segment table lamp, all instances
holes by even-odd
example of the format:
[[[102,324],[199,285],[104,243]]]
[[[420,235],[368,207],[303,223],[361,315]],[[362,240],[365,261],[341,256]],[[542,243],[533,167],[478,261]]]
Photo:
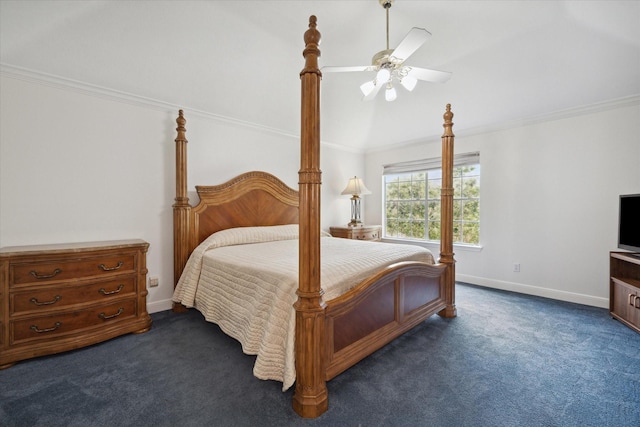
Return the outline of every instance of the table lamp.
[[[368,190],[361,179],[356,176],[350,178],[346,187],[341,194],[344,195],[351,195],[351,220],[348,225],[349,227],[362,226],[360,206],[360,196],[371,194],[371,191]]]

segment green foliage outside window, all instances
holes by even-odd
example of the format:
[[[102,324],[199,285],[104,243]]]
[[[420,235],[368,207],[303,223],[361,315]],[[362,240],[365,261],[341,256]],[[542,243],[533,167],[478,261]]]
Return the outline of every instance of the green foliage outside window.
[[[426,171],[385,176],[385,214],[386,222],[385,233],[386,237],[439,241],[441,231],[440,227],[441,205],[440,199],[442,184],[442,171],[438,169]],[[480,241],[480,164],[455,167],[453,177],[454,198],[453,205],[453,243],[458,243],[478,245]]]

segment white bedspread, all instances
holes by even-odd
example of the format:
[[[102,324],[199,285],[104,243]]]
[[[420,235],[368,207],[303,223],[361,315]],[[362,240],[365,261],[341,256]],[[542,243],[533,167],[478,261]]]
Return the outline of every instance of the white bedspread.
[[[298,273],[298,226],[251,227],[227,230],[216,233],[203,242],[192,254],[174,292],[173,301],[198,309],[208,321],[218,324],[223,331],[240,342],[245,353],[257,356],[253,373],[257,378],[277,380],[283,382],[283,392],[295,382],[295,312],[293,305],[297,299]],[[417,246],[371,242],[325,237],[321,239],[321,282],[325,301],[331,300],[392,263],[408,260],[434,263],[434,258],[428,250]]]

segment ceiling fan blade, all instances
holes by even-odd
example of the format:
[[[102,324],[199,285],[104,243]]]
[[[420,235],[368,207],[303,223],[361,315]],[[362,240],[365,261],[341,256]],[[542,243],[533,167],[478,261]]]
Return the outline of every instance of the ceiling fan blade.
[[[452,73],[450,72],[441,71],[428,69],[413,67],[406,67],[410,69],[408,75],[420,80],[437,83],[443,83],[450,79]]]
[[[326,72],[354,72],[371,71],[375,71],[376,67],[370,66],[326,66],[321,68],[321,71]]]
[[[420,47],[421,47],[432,34],[425,29],[414,27],[409,32],[392,53],[390,56],[395,58],[401,62],[403,62],[410,56]]]

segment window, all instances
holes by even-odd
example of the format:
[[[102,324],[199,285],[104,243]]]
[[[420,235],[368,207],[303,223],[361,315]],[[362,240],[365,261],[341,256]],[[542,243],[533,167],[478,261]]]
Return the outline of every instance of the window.
[[[384,236],[391,238],[440,241],[440,219],[442,178],[441,159],[437,158],[389,165],[384,165]],[[469,153],[455,156],[454,162],[453,185],[454,190],[453,205],[453,242],[478,246],[480,242],[480,172],[479,153]]]

